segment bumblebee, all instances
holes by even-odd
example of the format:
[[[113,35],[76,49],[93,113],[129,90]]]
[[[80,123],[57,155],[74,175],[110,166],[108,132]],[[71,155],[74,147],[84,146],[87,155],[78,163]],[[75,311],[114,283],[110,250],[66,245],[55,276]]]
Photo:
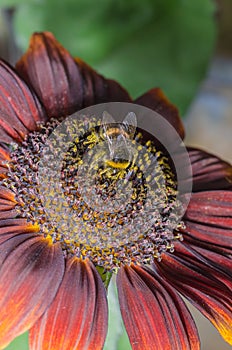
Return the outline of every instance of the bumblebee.
[[[134,150],[131,141],[133,140],[136,130],[137,124],[137,120],[136,116],[134,112],[129,112],[126,116],[122,122],[116,122],[113,118],[108,112],[104,111],[100,127],[100,132],[103,139],[107,143],[108,149],[108,154],[106,158],[106,163],[111,167],[118,169],[126,169],[133,160],[134,156]]]

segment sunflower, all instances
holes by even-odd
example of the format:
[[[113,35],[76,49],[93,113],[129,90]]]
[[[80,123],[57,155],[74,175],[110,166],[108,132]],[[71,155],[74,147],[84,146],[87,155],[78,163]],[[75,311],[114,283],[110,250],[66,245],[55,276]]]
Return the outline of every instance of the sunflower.
[[[30,350],[103,349],[108,323],[107,288],[111,274],[116,274],[119,301],[122,317],[133,349],[200,350],[200,343],[196,327],[192,317],[180,295],[184,296],[209,319],[228,343],[232,345],[232,284],[231,273],[232,233],[232,166],[215,156],[199,149],[186,148],[192,169],[192,192],[190,201],[182,219],[178,214],[181,209],[181,201],[176,200],[178,193],[174,165],[157,140],[142,130],[135,133],[136,150],[144,149],[143,157],[138,166],[132,162],[122,166],[122,162],[101,162],[96,171],[95,184],[102,203],[108,198],[114,198],[115,185],[120,181],[124,184],[130,173],[132,203],[123,211],[100,213],[85,202],[84,198],[92,199],[92,193],[88,181],[92,181],[83,165],[82,156],[101,143],[100,126],[96,121],[83,120],[75,126],[66,123],[63,131],[73,139],[62,159],[60,180],[68,209],[60,209],[62,198],[56,195],[57,188],[53,187],[53,158],[47,158],[46,168],[42,167],[42,181],[38,174],[41,170],[41,154],[53,134],[70,116],[86,107],[109,102],[129,103],[158,112],[171,125],[182,140],[184,136],[184,130],[176,108],[170,103],[158,88],[153,89],[133,101],[126,91],[116,82],[102,77],[80,59],[72,57],[57,41],[51,33],[36,33],[32,36],[29,48],[14,68],[4,61],[0,61],[0,176],[0,245],[1,272],[0,277],[0,349],[4,348],[18,335],[28,330]],[[146,220],[140,222],[136,219],[144,206],[151,186],[151,202],[160,209],[150,213],[153,220],[149,228]],[[68,144],[65,135],[62,144],[52,143],[53,152]],[[155,175],[144,178],[145,170],[152,168]],[[181,181],[188,187],[191,179],[183,175]],[[82,174],[76,182],[75,177],[81,167]],[[126,224],[134,220],[136,229]],[[84,193],[78,193],[81,182]],[[128,132],[123,140],[126,145]]]

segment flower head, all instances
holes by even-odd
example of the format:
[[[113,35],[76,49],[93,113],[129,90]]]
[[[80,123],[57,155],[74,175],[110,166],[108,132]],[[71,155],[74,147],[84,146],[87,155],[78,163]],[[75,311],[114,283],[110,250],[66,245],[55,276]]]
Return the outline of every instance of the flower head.
[[[0,61],[0,177],[0,257],[1,263],[0,286],[0,348],[4,348],[12,339],[26,330],[30,331],[30,349],[102,349],[107,331],[107,276],[116,273],[120,308],[132,349],[200,349],[200,344],[195,323],[180,294],[192,302],[215,326],[227,342],[232,344],[232,290],[231,267],[232,239],[232,166],[215,156],[197,149],[179,147],[184,136],[184,130],[176,108],[170,103],[157,87],[133,101],[127,92],[116,82],[102,77],[81,60],[72,58],[50,33],[37,33],[32,36],[30,47],[13,69],[7,62]],[[144,127],[148,112],[161,115],[166,126],[164,138],[169,150],[164,149],[162,142]],[[119,123],[105,109],[108,102],[120,102],[120,109],[115,110],[125,118]],[[191,165],[192,177],[185,167],[186,152]],[[92,105],[101,117],[92,115]],[[131,110],[126,112],[124,107],[129,104]],[[172,129],[177,137],[173,138]]]

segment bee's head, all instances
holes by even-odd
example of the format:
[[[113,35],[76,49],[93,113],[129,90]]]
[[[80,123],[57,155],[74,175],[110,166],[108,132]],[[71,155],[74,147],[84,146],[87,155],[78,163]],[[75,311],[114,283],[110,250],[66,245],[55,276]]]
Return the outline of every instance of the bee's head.
[[[104,111],[100,127],[100,134],[102,138],[110,142],[115,138],[116,139],[124,137],[125,138],[133,139],[136,131],[137,125],[137,120],[136,116],[134,112],[129,112],[126,116],[122,122],[118,122],[114,120],[114,119],[108,112]]]

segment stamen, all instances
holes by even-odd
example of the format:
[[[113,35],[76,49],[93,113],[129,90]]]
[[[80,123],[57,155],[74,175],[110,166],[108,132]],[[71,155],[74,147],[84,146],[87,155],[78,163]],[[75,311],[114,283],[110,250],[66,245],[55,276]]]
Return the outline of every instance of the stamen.
[[[154,259],[160,260],[163,252],[174,250],[174,241],[183,239],[180,233],[183,225],[179,218],[182,207],[177,197],[177,184],[168,158],[161,151],[156,149],[152,141],[143,142],[142,133],[136,133],[130,145],[127,140],[128,148],[126,152],[118,151],[119,156],[111,159],[106,144],[99,130],[99,123],[93,118],[88,118],[79,123],[66,123],[62,135],[56,133],[56,129],[61,123],[55,119],[44,125],[40,125],[38,131],[29,134],[21,145],[12,145],[12,161],[8,162],[8,175],[1,184],[11,189],[15,194],[17,204],[16,209],[19,217],[23,217],[33,224],[39,226],[41,234],[51,238],[53,242],[60,242],[65,255],[70,254],[83,258],[88,257],[96,264],[107,270],[115,270],[120,264],[141,263],[152,263]],[[59,165],[60,172],[58,178],[55,170],[61,153],[61,161]],[[127,152],[131,155],[131,159],[119,158]],[[41,163],[43,172],[44,181],[41,181]]]

